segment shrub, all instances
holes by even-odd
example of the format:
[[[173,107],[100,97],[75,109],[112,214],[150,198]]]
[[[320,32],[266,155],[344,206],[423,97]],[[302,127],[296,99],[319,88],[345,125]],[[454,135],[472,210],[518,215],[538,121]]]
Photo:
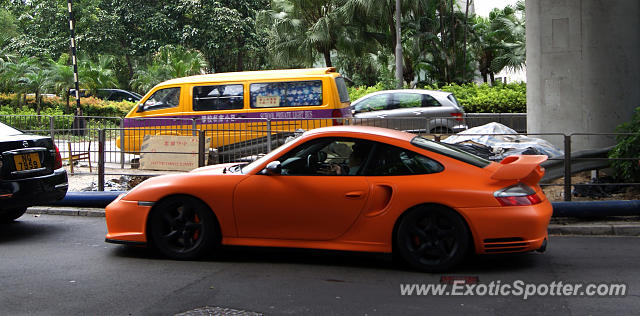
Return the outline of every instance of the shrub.
[[[631,160],[611,160],[611,166],[614,172],[614,176],[618,181],[629,182],[640,182],[640,107],[637,107],[631,121],[621,124],[615,130],[620,133],[635,133],[631,135],[618,135],[616,138],[617,144],[609,153],[609,158],[636,158]]]

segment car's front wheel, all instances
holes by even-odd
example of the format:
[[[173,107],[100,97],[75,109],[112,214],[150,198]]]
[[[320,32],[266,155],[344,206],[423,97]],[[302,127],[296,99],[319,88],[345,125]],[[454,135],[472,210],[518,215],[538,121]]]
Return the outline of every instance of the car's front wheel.
[[[438,206],[423,206],[410,211],[402,218],[397,230],[395,238],[395,250],[411,267],[428,272],[438,272],[447,270],[461,261],[465,256],[469,248],[470,234],[468,229],[461,216],[446,207]]]
[[[20,208],[16,208],[4,210],[0,210],[0,223],[8,223],[20,217],[26,212],[27,208],[26,207],[22,207]]]
[[[149,219],[148,236],[151,244],[163,254],[173,259],[184,260],[196,259],[212,249],[217,243],[217,225],[213,213],[204,203],[192,197],[184,196],[176,196],[162,201],[154,207]]]

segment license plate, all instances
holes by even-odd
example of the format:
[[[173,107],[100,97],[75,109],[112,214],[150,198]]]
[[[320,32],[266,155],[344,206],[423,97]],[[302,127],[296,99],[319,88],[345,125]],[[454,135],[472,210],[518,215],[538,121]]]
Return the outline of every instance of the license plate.
[[[14,160],[17,172],[18,171],[28,170],[32,169],[41,168],[41,164],[40,162],[38,153],[29,153],[27,154],[20,154],[14,156]]]

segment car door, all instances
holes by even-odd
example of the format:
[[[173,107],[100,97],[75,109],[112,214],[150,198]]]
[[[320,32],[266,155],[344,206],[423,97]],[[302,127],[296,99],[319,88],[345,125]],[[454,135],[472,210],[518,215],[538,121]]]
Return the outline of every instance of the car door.
[[[309,141],[293,149],[278,159],[282,167],[282,175],[266,175],[258,174],[248,177],[237,185],[234,195],[234,207],[239,237],[308,240],[330,240],[338,237],[348,230],[358,217],[365,206],[370,190],[366,177],[344,171],[339,174],[334,173],[332,166],[341,166],[346,167],[349,163],[349,155],[357,140],[336,138],[323,138]]]

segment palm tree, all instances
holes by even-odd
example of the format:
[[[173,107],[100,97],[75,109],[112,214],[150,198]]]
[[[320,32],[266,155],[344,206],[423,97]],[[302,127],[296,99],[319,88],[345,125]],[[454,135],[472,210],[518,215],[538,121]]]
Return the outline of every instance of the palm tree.
[[[174,78],[200,74],[208,67],[206,60],[203,54],[194,50],[190,50],[180,46],[174,46],[169,45],[161,47],[153,57],[151,64],[146,67],[146,69],[141,69],[135,72],[134,77],[131,83],[132,87],[139,91],[147,91],[160,82]]]
[[[339,14],[339,0],[272,0],[272,9],[260,12],[258,19],[259,23],[272,26],[269,30],[270,37],[268,47],[274,54],[274,63],[286,67],[290,67],[294,64],[309,66],[314,64],[318,55],[322,57],[327,67],[333,66],[331,53],[338,48],[340,38],[343,33],[343,24]]]
[[[494,83],[494,74],[505,68],[508,68],[516,70],[524,67],[526,61],[525,40],[524,3],[520,0],[515,7],[508,6],[501,10],[495,9],[490,13],[489,18],[476,17],[474,25],[472,29],[472,36],[474,40],[473,46],[479,62],[479,69],[484,81],[487,82],[487,76],[490,77],[492,86]]]
[[[42,100],[41,93],[46,89],[48,82],[49,74],[49,70],[42,66],[43,65],[33,63],[27,70],[18,80],[19,85],[23,86],[25,91],[33,92],[35,94],[36,112],[39,117],[42,107]]]
[[[78,66],[79,77],[81,78],[80,82],[80,86],[90,91],[95,92],[101,88],[112,88],[117,84],[113,67],[114,57],[107,55],[100,55],[98,58],[97,63],[89,59],[81,59]]]
[[[526,58],[526,45],[524,7],[524,1],[519,1],[515,7],[507,6],[503,10],[498,12],[491,23],[491,27],[495,32],[500,41],[500,47],[496,56],[491,65],[491,69],[495,74],[504,68],[515,70],[521,69],[525,66]],[[522,17],[517,16],[521,13]]]
[[[66,103],[66,112],[71,114],[70,101],[70,96],[69,92],[74,86],[74,75],[73,71],[72,66],[68,64],[68,55],[64,54],[56,62],[52,62],[50,66],[48,86],[52,88],[57,94],[62,96]]]

